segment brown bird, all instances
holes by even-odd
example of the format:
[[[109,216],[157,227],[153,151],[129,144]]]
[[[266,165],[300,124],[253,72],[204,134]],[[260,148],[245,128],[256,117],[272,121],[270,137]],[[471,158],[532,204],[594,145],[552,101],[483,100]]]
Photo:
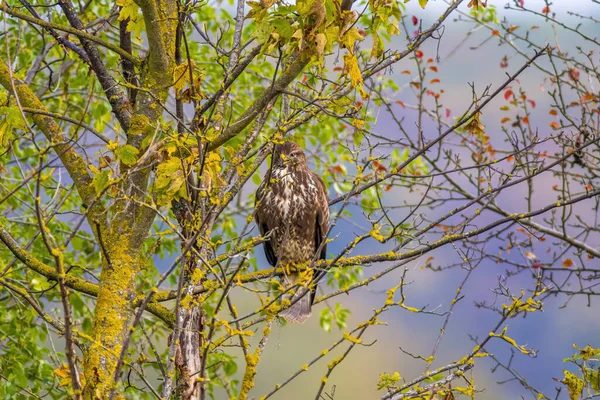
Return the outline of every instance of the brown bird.
[[[292,265],[326,258],[326,245],[321,246],[327,235],[329,224],[329,213],[327,189],[322,179],[308,168],[306,157],[300,146],[292,142],[285,142],[275,146],[270,170],[266,174],[256,193],[255,212],[255,219],[262,235],[270,235],[264,243],[264,249],[267,260],[273,266],[288,267]],[[312,288],[309,295],[307,288],[299,287],[291,299],[292,305],[279,314],[289,322],[304,322],[311,314],[311,306],[314,299],[316,288]],[[291,272],[282,279],[283,286],[287,289],[297,282],[299,275]],[[319,254],[315,257],[318,250]]]

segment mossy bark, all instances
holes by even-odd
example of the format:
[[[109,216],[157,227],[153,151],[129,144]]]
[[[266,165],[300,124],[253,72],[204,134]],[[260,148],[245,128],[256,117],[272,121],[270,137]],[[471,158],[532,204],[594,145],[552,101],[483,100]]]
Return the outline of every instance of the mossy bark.
[[[109,398],[110,393],[114,386],[114,374],[124,337],[129,328],[134,308],[134,301],[136,297],[135,284],[136,276],[141,269],[141,260],[139,247],[131,247],[128,235],[119,234],[106,237],[106,241],[104,265],[100,277],[100,287],[96,303],[94,323],[92,333],[93,341],[86,352],[84,362],[84,370],[86,385],[84,392],[84,399]]]

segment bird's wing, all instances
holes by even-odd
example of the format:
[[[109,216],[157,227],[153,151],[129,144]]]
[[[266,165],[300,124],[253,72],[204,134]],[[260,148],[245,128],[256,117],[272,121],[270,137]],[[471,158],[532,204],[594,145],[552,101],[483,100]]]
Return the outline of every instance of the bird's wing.
[[[315,252],[321,245],[321,244],[327,237],[329,226],[329,210],[327,190],[323,180],[317,175],[313,173],[316,183],[317,181],[318,192],[315,205],[317,210],[316,214],[315,229],[314,235],[315,239]],[[326,259],[327,251],[326,252],[327,245],[323,244],[318,258],[322,260]],[[325,271],[318,271],[313,279],[316,284],[325,274]],[[311,289],[311,304],[314,300],[316,293],[316,285]]]
[[[263,197],[264,186],[261,184],[258,189],[256,193],[255,202],[255,211],[254,215],[255,221],[257,225],[262,236],[272,233],[267,223],[269,218],[263,218],[262,212],[263,207],[259,204]],[[270,240],[268,238],[263,244],[265,255],[270,265],[275,266],[277,263],[277,257],[274,250]]]
[[[313,174],[316,179],[318,189],[317,202],[317,218],[315,226],[315,244],[317,249],[326,238],[329,228],[329,209],[327,189],[323,180],[317,174]],[[322,249],[319,258],[324,260],[326,257],[326,243]]]

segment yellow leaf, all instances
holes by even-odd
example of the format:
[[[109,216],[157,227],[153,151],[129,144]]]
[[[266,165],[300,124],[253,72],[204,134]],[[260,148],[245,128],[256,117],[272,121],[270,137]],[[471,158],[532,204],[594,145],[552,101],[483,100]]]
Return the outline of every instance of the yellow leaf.
[[[561,382],[566,385],[569,393],[570,400],[579,400],[583,392],[584,385],[584,381],[575,375],[570,372],[565,370],[564,373],[564,378]]]
[[[182,91],[186,86],[189,82],[188,62],[187,61],[175,67],[173,75],[173,80],[174,82],[173,87],[175,91],[176,96],[179,100]]]
[[[292,38],[298,39],[298,48],[301,49],[302,49],[303,41],[303,33],[301,29],[298,29],[293,33]]]
[[[326,35],[324,33],[321,33],[317,34],[315,39],[317,54],[319,56],[323,56],[325,48],[327,41]]]
[[[426,6],[428,2],[428,0],[419,0],[419,2],[420,6],[424,9]]]
[[[136,39],[141,40],[141,32],[144,27],[144,20],[140,12],[139,6],[132,0],[117,0],[116,5],[121,7],[121,10],[119,14],[118,20],[121,21],[129,20],[127,27],[127,32],[134,32]]]
[[[526,252],[525,255],[528,259],[532,260],[536,259],[536,255],[534,253],[530,252]]]
[[[354,46],[356,41],[360,41],[364,40],[364,39],[356,27],[354,27],[345,32],[342,36],[340,42],[342,47],[348,49],[352,54],[354,51]]]
[[[362,85],[363,81],[362,75],[358,65],[358,61],[355,55],[349,53],[344,56],[344,73],[349,75],[353,88],[358,87],[356,86]]]
[[[477,112],[472,119],[466,126],[465,128],[469,133],[473,135],[480,136],[484,135],[484,131],[485,127],[484,126],[480,121],[481,113]]]

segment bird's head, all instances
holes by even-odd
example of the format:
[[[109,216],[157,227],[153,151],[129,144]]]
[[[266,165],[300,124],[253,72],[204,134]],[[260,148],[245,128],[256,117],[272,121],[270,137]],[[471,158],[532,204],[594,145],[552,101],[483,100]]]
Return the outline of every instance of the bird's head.
[[[306,162],[306,157],[301,147],[293,142],[288,141],[281,144],[276,145],[274,149],[273,157],[273,161],[272,163],[274,168],[282,168],[292,166],[305,166],[307,161]]]

